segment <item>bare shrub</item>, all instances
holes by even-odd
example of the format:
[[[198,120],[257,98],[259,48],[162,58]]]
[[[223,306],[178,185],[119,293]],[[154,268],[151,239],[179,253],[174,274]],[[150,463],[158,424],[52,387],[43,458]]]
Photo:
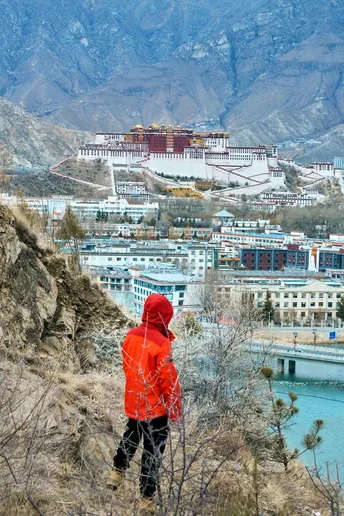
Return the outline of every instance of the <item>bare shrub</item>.
[[[344,509],[343,482],[340,475],[339,466],[336,464],[335,471],[331,473],[329,464],[326,463],[325,467],[318,467],[315,450],[313,450],[314,463],[312,468],[306,468],[310,478],[316,490],[321,496],[330,512],[331,516],[342,516]]]
[[[126,329],[122,329],[122,331],[117,331],[116,334],[111,334],[111,335],[101,332],[95,337],[93,337],[94,351],[95,356],[97,361],[104,366],[111,369],[121,369],[122,362],[121,347],[126,333]]]
[[[161,516],[219,515],[250,516],[264,513],[268,514],[309,516],[311,509],[322,505],[310,500],[315,494],[305,483],[301,475],[268,468],[265,462],[273,456],[273,444],[267,432],[269,416],[261,382],[260,368],[269,359],[251,354],[249,344],[255,321],[253,312],[248,313],[244,306],[229,305],[221,311],[222,321],[207,314],[201,329],[198,321],[189,321],[178,328],[179,335],[174,345],[174,353],[184,391],[183,417],[180,423],[171,425],[166,451],[157,474],[157,513]],[[139,514],[137,505],[140,459],[138,451],[126,476],[124,484],[115,495],[105,487],[104,476],[112,465],[112,458],[121,436],[125,418],[122,412],[123,378],[120,355],[123,332],[116,335],[99,334],[95,340],[97,361],[87,374],[45,370],[39,365],[24,362],[19,366],[3,362],[0,371],[0,498],[8,516],[32,514],[79,516],[92,514],[96,516]]]
[[[232,303],[221,309],[221,320],[218,316],[217,303],[211,303],[211,309],[207,311],[201,334],[186,333],[175,341],[174,353],[186,395],[196,405],[202,419],[212,419],[215,425],[217,418],[230,417],[231,421],[231,426],[243,424],[246,428],[256,429],[258,433],[263,429],[260,422],[263,408],[259,392],[262,388],[262,381],[260,375],[261,365],[269,358],[251,353],[249,343],[255,326],[259,324],[259,318],[252,309],[248,311],[246,306]]]

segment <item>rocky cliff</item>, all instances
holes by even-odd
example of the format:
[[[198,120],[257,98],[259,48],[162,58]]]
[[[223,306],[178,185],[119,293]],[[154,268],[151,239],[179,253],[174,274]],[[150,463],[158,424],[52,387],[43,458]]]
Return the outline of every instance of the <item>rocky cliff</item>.
[[[120,341],[123,334],[131,323],[118,307],[85,276],[74,277],[69,271],[65,259],[47,246],[29,227],[26,221],[0,204],[0,476],[1,492],[0,513],[7,516],[40,514],[61,516],[67,508],[80,513],[109,502],[103,489],[103,503],[95,502],[94,476],[108,469],[115,445],[113,428],[121,423],[123,384],[119,371],[113,374],[109,373],[104,366],[99,373],[95,361],[95,346],[100,338]]]
[[[20,167],[27,169],[38,169],[45,168],[56,163],[65,157],[75,154],[79,146],[86,141],[92,139],[91,134],[67,129],[50,124],[39,119],[20,108],[15,104],[0,98],[0,167],[1,165],[1,157],[6,156],[8,166],[12,169],[17,169]]]
[[[317,147],[310,143],[313,139],[325,144],[319,152],[330,157],[341,149],[337,143],[325,151],[328,132],[343,123],[344,99],[343,69],[344,63],[344,47],[343,32],[344,9],[343,2],[314,0],[311,7],[307,0],[278,0],[272,3],[265,0],[238,3],[234,0],[202,0],[198,1],[144,0],[122,2],[81,0],[46,1],[40,0],[15,2],[3,0],[0,16],[2,43],[0,51],[0,94],[32,112],[70,127],[86,130],[109,130],[126,129],[130,124],[158,122],[186,124],[196,123],[201,127],[221,126],[231,130],[234,142],[277,142],[302,141],[302,146],[312,148],[316,157]]]
[[[57,357],[68,366],[73,368],[82,367],[93,359],[93,341],[101,333],[112,334],[127,326],[128,320],[117,307],[84,275],[73,277],[67,267],[65,259],[39,243],[39,239],[29,228],[24,220],[15,216],[6,208],[0,205],[0,349],[12,353],[17,352],[34,358]]]

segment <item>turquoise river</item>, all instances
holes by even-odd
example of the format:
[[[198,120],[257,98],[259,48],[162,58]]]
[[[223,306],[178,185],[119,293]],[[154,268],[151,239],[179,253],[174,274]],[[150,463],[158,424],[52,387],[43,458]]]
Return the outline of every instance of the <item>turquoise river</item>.
[[[290,446],[300,449],[303,435],[308,431],[313,420],[322,418],[325,422],[325,427],[321,433],[324,442],[317,452],[317,462],[322,465],[328,462],[332,470],[334,466],[338,464],[344,478],[344,365],[298,360],[295,375],[290,375],[289,373],[279,374],[275,377],[274,389],[282,398],[286,398],[290,389],[299,396],[296,406],[301,410],[293,420],[293,424],[287,429],[288,442]],[[304,463],[310,467],[313,463],[312,453],[308,452],[301,457]]]

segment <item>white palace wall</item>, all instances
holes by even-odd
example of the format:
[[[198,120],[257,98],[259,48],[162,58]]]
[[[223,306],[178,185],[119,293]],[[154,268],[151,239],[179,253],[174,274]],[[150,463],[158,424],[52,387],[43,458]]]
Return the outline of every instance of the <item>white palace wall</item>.
[[[111,167],[125,166],[139,164],[138,166],[146,167],[157,173],[166,175],[191,177],[203,179],[216,179],[224,182],[235,181],[244,185],[246,181],[255,176],[257,181],[264,181],[269,176],[269,166],[278,166],[277,157],[269,157],[260,149],[249,154],[249,149],[245,148],[245,153],[240,154],[240,149],[235,153],[227,153],[206,152],[202,149],[193,149],[179,153],[151,153],[141,150],[133,150],[115,149],[101,145],[80,147],[78,154],[78,159],[89,161],[102,159]],[[267,177],[258,177],[263,175]],[[217,167],[225,167],[223,169]]]
[[[148,168],[154,172],[168,174],[166,175],[193,177],[205,179],[208,177],[204,159],[185,159],[183,153],[181,158],[170,159],[166,159],[152,158],[147,159],[145,163]]]

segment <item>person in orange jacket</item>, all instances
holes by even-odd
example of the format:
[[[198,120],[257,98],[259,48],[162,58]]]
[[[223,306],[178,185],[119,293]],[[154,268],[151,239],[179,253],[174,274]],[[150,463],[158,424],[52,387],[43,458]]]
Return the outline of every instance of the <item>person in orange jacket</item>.
[[[114,466],[107,479],[107,485],[115,490],[119,487],[142,438],[144,448],[141,461],[140,490],[142,497],[141,501],[148,512],[155,513],[155,502],[154,497],[158,479],[158,468],[162,458],[168,437],[168,420],[175,422],[179,421],[182,416],[181,401],[181,392],[177,372],[173,363],[171,345],[174,338],[173,334],[169,331],[168,326],[173,316],[173,307],[165,296],[157,294],[152,294],[146,300],[142,317],[142,324],[138,327],[129,331],[123,343],[122,350],[123,368],[126,376],[125,395],[125,412],[128,417],[127,426],[113,461]]]

